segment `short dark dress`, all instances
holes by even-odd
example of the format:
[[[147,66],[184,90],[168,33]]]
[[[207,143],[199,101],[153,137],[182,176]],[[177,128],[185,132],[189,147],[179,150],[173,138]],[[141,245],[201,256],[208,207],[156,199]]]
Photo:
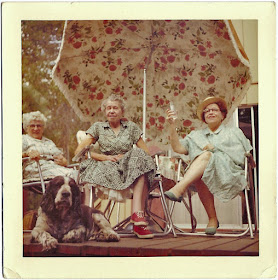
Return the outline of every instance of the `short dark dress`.
[[[140,128],[134,123],[130,121],[121,121],[121,128],[119,133],[117,136],[111,128],[108,122],[98,122],[92,125],[85,133],[89,134],[98,142],[101,153],[109,155],[125,154],[118,162],[106,161],[99,161],[92,159],[88,159],[82,162],[80,168],[80,181],[83,183],[89,183],[98,188],[99,193],[98,197],[113,199],[119,201],[123,201],[131,196],[132,188],[130,188],[136,179],[145,174],[148,182],[148,186],[151,186],[155,175],[155,164],[151,156],[150,156],[143,150],[137,147],[132,146],[137,143],[142,134]]]

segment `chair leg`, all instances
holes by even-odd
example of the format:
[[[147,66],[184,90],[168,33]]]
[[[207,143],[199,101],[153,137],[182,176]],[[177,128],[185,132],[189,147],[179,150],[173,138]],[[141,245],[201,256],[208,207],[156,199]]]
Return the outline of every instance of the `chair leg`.
[[[187,190],[189,202],[189,210],[191,222],[192,233],[193,231],[194,233],[197,225],[197,221],[194,215],[193,214],[192,202],[192,198],[191,191],[189,190]]]
[[[111,206],[112,200],[109,200],[103,212],[105,216],[109,221],[111,216],[111,215],[114,208],[114,205],[112,205],[112,209],[111,211]]]
[[[110,221],[111,216],[115,206],[115,201],[111,201],[110,199],[109,203],[112,204],[112,205],[109,210],[107,217],[108,220]]]
[[[158,218],[160,220],[165,223],[164,232],[162,233],[154,233],[155,236],[164,236],[170,233],[171,232],[173,233],[174,237],[177,237],[173,223],[171,218],[171,214],[168,207],[164,194],[162,183],[162,179],[161,177],[157,177],[157,181],[158,185],[151,189],[159,188],[159,193],[156,193],[155,199],[156,198],[160,198],[161,203],[165,217],[165,219],[151,212],[151,210],[149,210],[148,200],[146,200],[146,202],[145,206],[146,212],[149,217],[156,222],[154,218]]]
[[[166,204],[166,200],[164,194],[163,195],[163,196],[161,194],[161,200],[165,215],[166,215],[166,220],[165,222],[171,231],[173,232],[175,238],[178,233],[175,232],[175,229],[183,233],[184,231],[173,224],[172,220],[172,216],[175,204],[175,202],[171,200],[171,204],[169,208]],[[189,206],[183,197],[183,200],[182,200],[187,210],[190,214],[192,231],[190,232],[194,233],[197,225],[197,221],[194,215],[193,214],[192,206],[191,193],[189,193],[189,204],[190,204]],[[164,195],[164,198],[165,202],[163,202],[163,197]],[[167,211],[168,213],[168,218],[167,215]],[[152,215],[154,215],[153,212]]]
[[[120,216],[119,218],[120,214],[120,204],[121,203],[117,202],[117,223],[119,223],[119,220]]]
[[[254,221],[255,229],[255,234],[257,231],[257,226],[258,228],[257,219],[257,204],[255,200],[254,189],[253,175],[251,166],[249,164],[248,171],[248,179],[250,190],[250,196],[252,203],[251,208],[252,206],[252,212]]]
[[[130,229],[130,225],[133,225],[130,222],[131,216],[130,216],[128,217],[119,223],[114,226],[113,225],[113,230],[114,230],[122,237],[132,237],[136,235],[133,232],[132,226]]]
[[[91,207],[92,209],[93,205],[93,187],[90,188],[89,197],[89,207]]]
[[[253,238],[254,238],[253,234],[252,223],[250,212],[250,210],[248,198],[248,192],[246,187],[245,189],[245,193],[246,209],[247,213],[248,225],[250,233],[250,237]]]
[[[36,161],[37,166],[39,174],[41,184],[42,188],[42,192],[45,193],[45,185],[41,169],[39,162],[40,161]]]
[[[157,183],[159,183],[159,188],[161,193],[161,197],[162,205],[164,205],[165,211],[166,219],[169,224],[169,227],[173,233],[174,237],[177,237],[174,227],[174,225],[168,208],[164,194],[163,188],[161,180]]]

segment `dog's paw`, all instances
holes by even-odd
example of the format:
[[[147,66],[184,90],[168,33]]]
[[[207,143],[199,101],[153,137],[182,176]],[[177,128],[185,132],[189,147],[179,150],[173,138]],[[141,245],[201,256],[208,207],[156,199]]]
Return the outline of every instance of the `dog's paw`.
[[[32,237],[31,242],[34,243],[38,243],[42,245],[42,251],[48,251],[56,248],[58,244],[58,240],[55,238],[49,233],[45,231],[40,231],[36,230],[35,232],[33,229],[32,233]]]
[[[79,229],[74,229],[70,231],[66,234],[64,236],[62,239],[62,242],[65,243],[76,243],[83,242],[85,238],[85,233],[86,235],[85,229],[81,228]]]
[[[101,229],[100,231],[95,234],[94,238],[96,241],[103,242],[118,242],[120,240],[120,236],[114,231],[112,230],[106,231],[108,230]]]
[[[116,242],[120,241],[120,237],[117,233],[113,231],[113,233],[112,231],[109,235],[109,240],[107,241]]]
[[[42,244],[43,248],[42,251],[48,251],[56,248],[58,244],[58,240],[51,236],[51,237],[46,238],[43,242]]]

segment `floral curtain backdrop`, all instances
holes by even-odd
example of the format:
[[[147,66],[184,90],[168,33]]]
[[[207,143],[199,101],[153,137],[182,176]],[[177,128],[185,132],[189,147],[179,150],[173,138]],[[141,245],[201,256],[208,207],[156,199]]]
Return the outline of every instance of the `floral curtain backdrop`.
[[[146,134],[147,140],[161,147],[169,144],[165,111],[169,106],[169,101],[173,102],[178,113],[179,119],[179,132],[182,137],[192,130],[202,127],[202,123],[197,118],[196,109],[200,101],[209,96],[219,96],[226,100],[229,109],[228,120],[234,110],[240,103],[250,86],[251,78],[248,59],[238,40],[230,21],[212,20],[105,20],[101,21],[66,21],[60,53],[53,71],[53,79],[68,100],[78,116],[84,121],[97,122],[105,119],[100,107],[102,101],[112,93],[120,94],[127,102],[126,118],[133,121],[142,127],[143,111],[143,73],[146,68]]]

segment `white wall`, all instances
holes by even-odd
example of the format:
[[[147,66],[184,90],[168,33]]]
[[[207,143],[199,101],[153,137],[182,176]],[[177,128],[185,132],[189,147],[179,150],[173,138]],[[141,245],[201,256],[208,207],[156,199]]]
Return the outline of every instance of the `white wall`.
[[[232,22],[236,30],[238,36],[250,61],[250,65],[252,77],[252,84],[245,98],[243,99],[242,104],[258,104],[258,20],[233,20]]]

